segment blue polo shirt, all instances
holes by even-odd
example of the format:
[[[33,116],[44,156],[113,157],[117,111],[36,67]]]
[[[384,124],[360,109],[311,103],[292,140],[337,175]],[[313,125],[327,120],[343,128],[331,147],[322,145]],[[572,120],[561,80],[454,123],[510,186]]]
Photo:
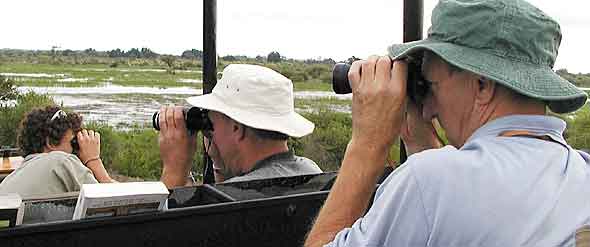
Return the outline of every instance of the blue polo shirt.
[[[410,156],[406,162],[392,173],[377,190],[373,205],[367,214],[355,222],[352,227],[342,230],[328,246],[550,246],[574,245],[574,235],[577,228],[590,223],[590,155],[573,149],[565,141],[562,134],[566,126],[565,122],[555,117],[535,115],[513,115],[494,120],[479,128],[460,149],[450,146],[424,151]],[[549,136],[553,141],[527,137],[505,137],[500,134],[511,130],[524,130],[536,135]]]

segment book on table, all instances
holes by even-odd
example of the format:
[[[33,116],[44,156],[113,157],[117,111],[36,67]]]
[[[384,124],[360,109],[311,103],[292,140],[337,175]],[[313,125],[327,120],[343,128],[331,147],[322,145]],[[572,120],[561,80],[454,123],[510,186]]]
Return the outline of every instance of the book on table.
[[[161,182],[130,182],[128,183],[113,183],[91,184],[84,184],[80,191],[73,217],[74,220],[86,218],[128,215],[148,212],[163,211],[169,192],[165,185]]]
[[[23,216],[24,210],[24,205],[22,199],[18,194],[14,193],[9,193],[7,194],[0,194],[0,228],[13,227],[22,223]]]

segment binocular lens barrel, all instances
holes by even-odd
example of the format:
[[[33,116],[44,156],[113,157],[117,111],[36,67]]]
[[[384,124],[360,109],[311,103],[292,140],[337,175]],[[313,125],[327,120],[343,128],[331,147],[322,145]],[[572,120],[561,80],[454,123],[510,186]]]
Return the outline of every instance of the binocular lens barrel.
[[[213,129],[212,124],[209,119],[207,114],[208,110],[195,107],[189,108],[183,108],[183,115],[185,120],[185,124],[187,129],[192,131],[211,130]],[[159,131],[160,130],[159,119],[160,113],[159,111],[152,114],[152,124],[153,128]]]
[[[414,59],[408,59],[407,91],[407,95],[412,101],[416,103],[421,104],[423,100],[429,89],[429,84],[427,84],[425,79],[421,76],[421,62]],[[348,77],[348,73],[352,65],[345,63],[336,63],[333,68],[332,79],[333,91],[338,94],[345,94],[352,93],[352,89]]]
[[[344,63],[336,63],[333,68],[332,79],[333,91],[338,94],[345,94],[352,93],[352,89],[348,78],[348,73],[350,69],[351,65]]]
[[[155,112],[152,116],[152,125],[154,129],[158,131],[160,130],[159,121],[159,116],[160,112],[158,111],[159,112]]]

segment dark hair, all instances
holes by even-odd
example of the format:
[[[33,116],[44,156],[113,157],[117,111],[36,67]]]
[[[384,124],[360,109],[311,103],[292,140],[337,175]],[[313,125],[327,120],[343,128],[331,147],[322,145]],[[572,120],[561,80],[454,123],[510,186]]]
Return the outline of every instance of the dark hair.
[[[263,140],[288,140],[289,136],[285,134],[275,131],[266,130],[253,128],[251,127],[246,127],[253,131],[252,132],[257,138]]]
[[[221,115],[227,119],[233,121],[238,124],[242,125],[245,129],[247,129],[251,130],[254,135],[257,139],[264,140],[288,140],[289,136],[280,132],[260,129],[255,128],[245,125],[241,123],[222,113]]]
[[[42,153],[47,139],[51,145],[58,145],[65,134],[70,128],[75,134],[80,130],[82,123],[82,117],[75,113],[69,113],[61,115],[56,112],[62,110],[56,106],[48,106],[44,108],[37,108],[28,112],[20,124],[17,137],[17,144],[25,156],[31,154],[38,153]],[[56,114],[58,115],[52,120],[52,117]]]

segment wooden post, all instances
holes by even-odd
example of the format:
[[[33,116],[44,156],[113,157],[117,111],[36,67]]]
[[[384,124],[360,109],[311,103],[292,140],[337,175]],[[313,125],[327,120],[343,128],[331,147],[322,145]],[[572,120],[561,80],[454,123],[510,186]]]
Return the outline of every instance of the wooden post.
[[[203,55],[203,94],[207,94],[210,93],[216,84],[217,78],[217,65],[216,42],[216,21],[217,7],[216,0],[203,0]],[[215,183],[214,178],[212,162],[203,148],[203,183],[208,184]]]

